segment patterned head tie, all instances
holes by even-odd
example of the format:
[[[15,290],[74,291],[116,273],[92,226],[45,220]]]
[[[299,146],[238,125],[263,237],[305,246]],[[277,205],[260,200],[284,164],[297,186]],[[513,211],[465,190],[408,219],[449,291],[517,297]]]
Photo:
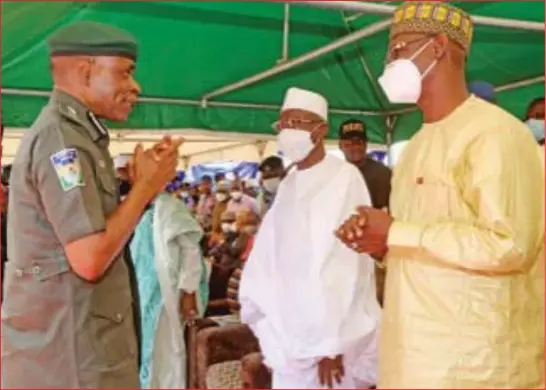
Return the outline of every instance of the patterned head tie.
[[[390,34],[390,40],[401,34],[410,33],[421,33],[431,35],[444,34],[451,40],[458,44],[468,53],[471,45],[474,27],[470,15],[464,11],[447,3],[441,2],[432,2],[413,1],[406,2],[397,7],[394,13]]]

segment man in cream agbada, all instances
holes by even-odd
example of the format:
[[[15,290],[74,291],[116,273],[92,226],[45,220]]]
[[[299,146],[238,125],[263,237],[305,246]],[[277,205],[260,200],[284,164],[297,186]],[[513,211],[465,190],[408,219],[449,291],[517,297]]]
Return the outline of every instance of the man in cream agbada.
[[[379,81],[391,103],[417,104],[424,114],[424,125],[407,146],[394,172],[390,214],[367,207],[360,208],[359,213],[342,225],[338,234],[345,243],[360,253],[388,254],[384,260],[388,270],[386,284],[384,313],[381,332],[378,379],[378,388],[544,388],[544,172],[534,138],[521,121],[494,105],[468,94],[465,77],[465,65],[472,38],[472,21],[466,13],[443,2],[407,2],[396,9],[391,29],[388,64]]]
[[[255,244],[243,271],[240,287],[241,316],[244,323],[249,325],[259,340],[266,363],[273,371],[273,389],[306,389],[330,387],[349,388],[365,388],[375,385],[376,359],[376,336],[380,318],[380,310],[376,297],[374,277],[374,265],[367,255],[361,255],[349,249],[336,239],[332,232],[348,217],[358,204],[371,204],[366,184],[355,166],[332,156],[327,156],[323,142],[328,130],[328,109],[326,99],[315,93],[291,87],[287,92],[278,124],[278,141],[280,151],[298,167],[281,182],[274,202],[265,217],[255,240]]]

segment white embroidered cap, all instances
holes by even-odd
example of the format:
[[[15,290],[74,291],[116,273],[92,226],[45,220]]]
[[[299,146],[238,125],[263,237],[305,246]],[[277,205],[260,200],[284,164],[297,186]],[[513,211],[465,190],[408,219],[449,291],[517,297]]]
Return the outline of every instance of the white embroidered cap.
[[[281,112],[292,109],[297,109],[307,111],[316,114],[326,121],[328,120],[328,101],[321,95],[314,92],[293,87],[287,90]]]
[[[127,154],[123,154],[115,157],[114,162],[115,169],[119,169],[126,168],[131,158],[131,155]]]

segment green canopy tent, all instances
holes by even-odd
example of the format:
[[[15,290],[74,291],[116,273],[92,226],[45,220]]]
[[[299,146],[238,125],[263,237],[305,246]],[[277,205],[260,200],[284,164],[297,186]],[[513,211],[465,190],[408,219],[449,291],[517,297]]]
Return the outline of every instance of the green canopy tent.
[[[367,123],[372,143],[386,143],[389,124],[394,141],[408,139],[419,127],[421,119],[414,107],[402,107],[389,104],[375,81],[383,69],[387,46],[389,19],[394,6],[381,3],[331,1],[286,3],[272,2],[2,2],[2,122],[8,127],[26,128],[31,124],[46,101],[51,85],[46,45],[46,38],[58,27],[81,20],[94,20],[118,26],[133,33],[141,45],[136,77],[142,86],[143,96],[127,124],[111,124],[115,128],[160,130],[189,128],[258,135],[273,135],[271,124],[276,118],[285,90],[292,85],[314,90],[325,95],[331,104],[331,137],[335,139],[338,123],[350,117],[361,118]],[[544,6],[542,2],[460,2],[456,4],[474,15],[477,26],[468,63],[468,80],[485,80],[499,87],[499,104],[520,117],[533,97],[544,96]]]

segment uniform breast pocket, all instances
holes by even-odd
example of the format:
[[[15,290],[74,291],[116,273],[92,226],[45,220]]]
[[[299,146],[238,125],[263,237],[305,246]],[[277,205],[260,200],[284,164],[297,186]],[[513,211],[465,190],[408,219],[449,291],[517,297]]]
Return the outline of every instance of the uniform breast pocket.
[[[108,173],[100,173],[97,179],[102,195],[102,200],[104,208],[107,214],[111,213],[115,210],[119,203],[119,199],[118,186],[116,178],[112,175]]]
[[[109,366],[116,366],[121,364],[136,357],[138,349],[132,310],[132,304],[129,298],[122,304],[117,304],[105,302],[100,303],[92,312],[92,335],[95,348],[100,360],[105,362]]]

